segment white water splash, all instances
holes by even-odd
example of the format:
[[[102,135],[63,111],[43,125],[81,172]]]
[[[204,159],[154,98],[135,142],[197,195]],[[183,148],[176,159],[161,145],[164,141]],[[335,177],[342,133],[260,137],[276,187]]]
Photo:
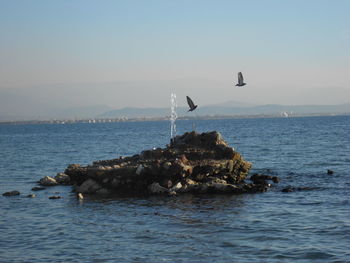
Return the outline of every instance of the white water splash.
[[[170,130],[171,142],[176,135],[176,126],[175,122],[177,118],[176,107],[177,109],[177,104],[176,95],[175,93],[171,93],[171,114],[170,118],[171,124],[171,132]]]

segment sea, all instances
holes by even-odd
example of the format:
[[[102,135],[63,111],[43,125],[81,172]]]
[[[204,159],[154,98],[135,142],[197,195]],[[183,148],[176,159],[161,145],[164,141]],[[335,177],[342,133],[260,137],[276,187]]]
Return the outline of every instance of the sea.
[[[177,135],[193,130],[200,132],[216,130],[221,133],[224,139],[248,161],[253,164],[250,174],[261,173],[280,177],[280,182],[263,193],[236,195],[188,195],[169,196],[99,198],[87,197],[79,201],[70,186],[58,186],[35,192],[31,190],[43,176],[54,176],[73,163],[87,165],[96,160],[112,159],[136,154],[146,149],[166,146],[170,139],[170,121],[155,121],[135,122],[15,125],[0,124],[0,194],[17,189],[22,195],[10,197],[0,196],[0,262],[161,262],[350,262],[350,116],[226,119],[214,120],[176,120]],[[294,187],[294,192],[281,192],[285,187]],[[54,200],[48,198],[56,194],[63,198]],[[326,170],[332,170],[334,174],[328,174]],[[34,193],[36,198],[27,198]]]

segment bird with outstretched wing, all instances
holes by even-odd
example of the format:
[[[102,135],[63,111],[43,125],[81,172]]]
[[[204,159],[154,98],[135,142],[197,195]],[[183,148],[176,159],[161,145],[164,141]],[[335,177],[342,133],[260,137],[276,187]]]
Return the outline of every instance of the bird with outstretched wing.
[[[192,111],[196,109],[198,105],[195,105],[190,97],[186,96],[188,105],[189,105],[190,109],[187,111]]]

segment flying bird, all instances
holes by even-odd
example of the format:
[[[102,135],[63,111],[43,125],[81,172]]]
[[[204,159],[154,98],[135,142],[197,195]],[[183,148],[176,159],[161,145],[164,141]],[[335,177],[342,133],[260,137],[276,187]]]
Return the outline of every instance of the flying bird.
[[[190,97],[186,96],[188,104],[190,108],[188,111],[192,111],[196,109],[198,105],[194,105],[194,104]]]
[[[246,83],[244,83],[243,76],[241,72],[239,72],[238,75],[238,84],[235,85],[239,87],[246,85]]]

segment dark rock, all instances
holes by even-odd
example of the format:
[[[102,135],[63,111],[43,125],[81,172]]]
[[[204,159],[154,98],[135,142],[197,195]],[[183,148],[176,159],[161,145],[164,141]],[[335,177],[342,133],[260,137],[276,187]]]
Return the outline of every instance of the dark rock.
[[[334,171],[333,170],[329,170],[328,168],[327,173],[329,175],[335,174],[334,173]]]
[[[47,188],[43,187],[34,187],[30,190],[35,191],[39,191],[44,190]]]
[[[297,189],[296,188],[289,186],[288,186],[284,188],[280,191],[285,192],[293,192]]]
[[[268,180],[270,180],[274,182],[274,183],[278,183],[279,182],[279,178],[277,176],[273,176],[261,174],[253,174],[250,178],[251,182],[252,180],[254,184],[268,184],[267,181]]]
[[[45,178],[40,179],[38,183],[43,186],[53,186],[58,185],[57,181],[53,178],[48,176],[43,177]]]
[[[78,187],[76,191],[82,193],[92,194],[97,192],[98,190],[102,188],[95,180],[91,179],[88,179]]]
[[[279,177],[275,176],[274,177],[273,175],[272,180],[274,183],[279,183],[280,181]]]
[[[15,190],[13,191],[6,192],[1,195],[5,196],[15,196],[20,195],[20,192]]]
[[[215,132],[204,133],[188,132],[173,139],[170,145],[163,149],[159,148],[144,151],[140,154],[116,159],[96,161],[86,167],[71,163],[63,173],[69,177],[69,184],[75,184],[74,188],[77,193],[90,194],[117,194],[140,195],[154,194],[199,193],[223,193],[234,194],[264,192],[270,187],[266,180],[278,181],[278,177],[262,175],[252,175],[252,184],[244,183],[252,164],[244,160],[240,154],[227,144],[219,133]]]
[[[55,176],[54,180],[55,178],[55,180],[58,184],[69,185],[70,183],[70,179],[69,175],[63,173],[59,173]]]
[[[317,187],[296,187],[288,186],[284,188],[280,191],[285,192],[303,191],[311,191],[321,189]]]
[[[59,196],[50,196],[49,199],[61,199],[63,197]]]

